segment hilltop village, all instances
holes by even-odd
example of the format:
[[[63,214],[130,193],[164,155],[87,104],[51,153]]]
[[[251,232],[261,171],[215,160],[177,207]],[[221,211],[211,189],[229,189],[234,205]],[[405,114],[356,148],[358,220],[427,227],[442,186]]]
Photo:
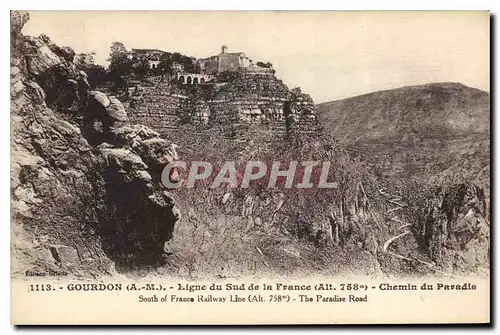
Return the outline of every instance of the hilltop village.
[[[226,71],[236,71],[241,70],[251,73],[274,73],[271,63],[266,63],[258,62],[254,64],[252,59],[246,56],[245,52],[236,52],[234,53],[228,52],[228,46],[222,45],[220,53],[206,58],[198,59],[194,57],[189,57],[191,64],[190,70],[186,69],[183,63],[176,61],[171,61],[170,70],[185,84],[200,84],[214,79],[216,75]],[[161,62],[164,57],[168,57],[168,53],[158,49],[133,49],[127,53],[127,58],[134,61],[139,61],[142,59],[146,59],[151,70],[161,69]]]
[[[226,134],[234,136],[254,125],[258,125],[280,134],[288,134],[294,132],[316,132],[321,128],[312,98],[308,95],[301,92],[300,88],[290,89],[276,77],[272,63],[255,62],[243,52],[229,52],[227,46],[223,44],[219,54],[200,59],[171,53],[156,49],[133,49],[125,52],[126,57],[133,67],[142,67],[147,75],[126,81],[125,96],[119,96],[128,110],[129,117],[136,122],[151,126],[161,132],[178,129],[180,125],[190,124],[196,127],[209,128],[215,125],[221,126]]]

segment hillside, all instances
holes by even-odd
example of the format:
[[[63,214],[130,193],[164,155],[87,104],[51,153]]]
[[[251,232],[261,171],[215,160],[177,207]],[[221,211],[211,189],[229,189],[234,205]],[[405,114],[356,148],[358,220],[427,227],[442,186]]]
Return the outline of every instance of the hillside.
[[[294,132],[313,133],[320,131],[320,126],[313,101],[309,95],[301,92],[299,88],[289,89],[281,80],[271,73],[256,73],[241,69],[233,72],[223,72],[209,82],[195,85],[185,84],[176,79],[158,76],[151,76],[147,79],[129,84],[130,95],[122,98],[130,118],[136,122],[150,126],[165,136],[169,136],[179,130],[181,125],[189,125],[193,129],[207,129],[212,128],[221,130],[226,136],[234,138],[247,131],[251,125],[257,125],[277,135],[286,135]]]
[[[467,178],[489,179],[490,138],[490,110],[488,93],[456,83],[435,83],[417,86],[412,86],[372,93],[342,100],[324,103],[317,106],[320,119],[325,129],[347,147],[352,154],[372,167],[376,173],[382,176],[394,176],[424,180],[440,174],[460,174]]]

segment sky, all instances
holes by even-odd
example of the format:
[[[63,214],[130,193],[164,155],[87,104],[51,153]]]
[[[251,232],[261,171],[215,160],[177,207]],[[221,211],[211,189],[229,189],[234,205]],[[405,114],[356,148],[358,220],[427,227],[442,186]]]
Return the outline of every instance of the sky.
[[[222,45],[228,45],[228,52],[244,52],[254,61],[272,62],[277,76],[291,88],[299,86],[318,103],[345,98],[375,91],[434,82],[457,82],[489,92],[489,56],[489,13],[485,11],[461,11],[439,12],[427,11],[405,12],[328,11],[318,12],[297,11],[237,12],[212,11],[208,12],[138,11],[30,11],[30,19],[23,29],[25,35],[47,34],[58,45],[71,47],[77,52],[96,52],[96,61],[105,65],[111,43],[119,40],[128,48],[155,48],[201,58],[218,54]]]

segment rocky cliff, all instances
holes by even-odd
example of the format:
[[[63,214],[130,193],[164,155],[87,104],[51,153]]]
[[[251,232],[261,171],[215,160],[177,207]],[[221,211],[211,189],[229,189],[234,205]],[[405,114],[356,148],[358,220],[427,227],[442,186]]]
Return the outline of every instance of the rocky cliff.
[[[127,105],[127,111],[131,120],[151,127],[164,134],[171,130],[179,129],[179,126],[189,121],[195,123],[195,117],[190,117],[186,120],[188,114],[184,114],[190,102],[189,96],[183,90],[171,85],[166,81],[159,78],[148,82],[137,82],[131,89],[131,98]]]
[[[93,276],[157,265],[161,262],[164,251],[164,243],[170,239],[178,215],[172,199],[158,183],[162,167],[174,157],[170,142],[159,137],[158,133],[144,126],[129,124],[126,112],[120,101],[114,97],[90,89],[85,73],[77,71],[72,63],[74,52],[69,48],[61,48],[52,43],[46,35],[35,38],[21,35],[21,28],[28,18],[27,13],[11,12],[11,196],[13,275],[56,271],[73,275]]]
[[[151,125],[160,132],[175,129],[182,125],[191,125],[198,129],[203,128],[220,127],[226,135],[233,137],[246,131],[251,125],[258,125],[278,135],[290,134],[295,132],[306,133],[315,133],[321,129],[313,101],[309,95],[302,93],[299,88],[291,90],[271,73],[254,73],[246,71],[237,71],[226,73],[221,73],[214,82],[197,85],[184,85],[179,83],[174,79],[169,80],[157,78],[139,84],[131,88],[132,95],[129,107],[129,115],[138,122]]]

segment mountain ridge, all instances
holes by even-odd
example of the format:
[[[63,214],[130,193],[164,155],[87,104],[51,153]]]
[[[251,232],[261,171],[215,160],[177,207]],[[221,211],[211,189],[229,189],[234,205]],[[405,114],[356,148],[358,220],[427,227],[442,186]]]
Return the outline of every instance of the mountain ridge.
[[[383,133],[380,137],[394,134],[402,130],[411,131],[422,131],[423,129],[415,128],[415,124],[403,124],[404,128],[396,127],[395,121],[401,126],[401,123],[418,121],[422,124],[429,126],[438,121],[441,124],[435,124],[433,128],[443,128],[449,131],[460,132],[473,130],[474,133],[481,133],[489,130],[489,93],[457,83],[445,82],[403,87],[395,89],[379,91],[340,100],[324,103],[317,105],[321,120],[328,125],[334,122],[335,131],[345,137],[345,132],[339,131],[339,123],[341,126],[347,115],[342,115],[342,110],[349,109],[349,122],[353,123],[353,117],[357,124],[357,133],[374,137],[374,128]],[[446,120],[436,120],[436,117],[446,118]],[[371,132],[358,132],[363,129]],[[415,111],[419,111],[417,120]],[[395,120],[390,120],[389,117],[395,117]],[[458,117],[458,122],[452,120]]]
[[[354,154],[359,156],[381,174],[386,176],[415,177],[425,179],[440,174],[455,164],[467,166],[466,178],[478,173],[489,162],[490,150],[490,93],[458,83],[445,82],[403,87],[395,89],[380,91],[317,105],[318,114],[323,127]],[[471,160],[475,166],[470,170]]]

